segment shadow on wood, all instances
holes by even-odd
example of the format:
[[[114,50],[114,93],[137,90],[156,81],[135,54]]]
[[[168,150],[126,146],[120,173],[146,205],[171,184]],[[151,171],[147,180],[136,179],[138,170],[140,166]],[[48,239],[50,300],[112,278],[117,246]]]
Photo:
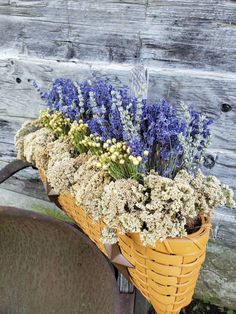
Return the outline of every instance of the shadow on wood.
[[[86,237],[86,236],[73,226],[46,216],[11,207],[0,207],[0,293],[1,297],[0,304],[0,313],[15,313],[30,314],[35,313],[80,314],[105,314],[120,313],[118,297],[119,293],[113,270],[105,258]]]

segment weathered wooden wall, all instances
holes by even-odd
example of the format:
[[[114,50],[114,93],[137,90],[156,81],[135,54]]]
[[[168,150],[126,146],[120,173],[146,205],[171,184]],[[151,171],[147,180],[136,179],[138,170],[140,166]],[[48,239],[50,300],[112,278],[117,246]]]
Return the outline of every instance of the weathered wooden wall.
[[[34,79],[47,89],[53,78],[61,76],[76,79],[87,78],[92,70],[96,70],[101,76],[107,75],[117,82],[128,83],[128,74],[133,65],[141,63],[148,67],[150,75],[149,90],[148,94],[150,99],[157,97],[168,97],[176,107],[181,100],[191,103],[208,115],[216,119],[214,130],[215,138],[209,151],[209,161],[204,170],[207,173],[219,176],[222,181],[232,186],[236,191],[236,65],[236,1],[230,0],[113,0],[0,0],[0,159],[0,167],[16,157],[13,140],[16,131],[25,119],[36,117],[41,106],[40,100],[31,86],[30,80]],[[201,276],[196,295],[216,303],[236,308],[236,241],[236,211],[227,209],[219,209],[215,216],[211,242],[208,249],[208,259]],[[0,188],[1,204],[16,204],[26,208],[48,207],[44,192],[35,171],[25,170],[4,183]]]

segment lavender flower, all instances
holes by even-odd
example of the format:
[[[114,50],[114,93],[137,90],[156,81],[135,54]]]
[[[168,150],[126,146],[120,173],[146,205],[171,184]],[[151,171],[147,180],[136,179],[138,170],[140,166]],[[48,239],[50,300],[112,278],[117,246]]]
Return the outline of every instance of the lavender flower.
[[[101,142],[101,147],[107,141],[111,141],[126,143],[129,153],[135,161],[140,160],[137,171],[145,173],[153,169],[161,175],[173,178],[180,169],[184,168],[191,172],[199,167],[203,157],[204,152],[210,141],[210,126],[212,121],[196,112],[191,108],[183,107],[184,113],[184,117],[178,117],[178,113],[166,100],[162,100],[155,103],[148,103],[147,100],[140,97],[130,97],[128,87],[118,89],[113,86],[106,80],[100,80],[95,76],[90,80],[84,81],[80,83],[61,78],[55,80],[50,91],[47,93],[42,92],[36,83],[32,82],[34,86],[40,94],[41,98],[45,101],[50,113],[60,112],[63,117],[71,122],[82,120],[88,127],[88,131],[91,135],[99,138]]]
[[[184,114],[186,126],[184,131],[180,134],[178,138],[183,148],[182,161],[181,167],[188,170],[190,172],[195,172],[199,167],[203,160],[203,156],[206,149],[210,143],[211,138],[210,133],[210,126],[213,122],[212,120],[207,118],[199,113],[195,111],[191,108],[190,109],[184,104],[182,104],[182,109]]]

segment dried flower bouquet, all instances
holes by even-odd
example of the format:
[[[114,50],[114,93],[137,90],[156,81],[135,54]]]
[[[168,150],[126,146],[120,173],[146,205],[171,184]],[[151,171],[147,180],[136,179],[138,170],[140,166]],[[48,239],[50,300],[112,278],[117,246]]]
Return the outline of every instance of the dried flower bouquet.
[[[200,169],[204,159],[204,153],[210,142],[211,136],[210,127],[212,120],[182,104],[180,113],[165,100],[150,103],[142,97],[142,89],[137,97],[131,97],[127,87],[119,89],[111,85],[108,80],[100,80],[95,76],[90,80],[80,83],[65,79],[57,79],[49,92],[43,92],[34,81],[34,85],[46,103],[47,108],[41,112],[37,120],[25,123],[16,135],[15,142],[19,158],[34,164],[45,173],[48,181],[57,193],[70,193],[74,198],[77,205],[82,208],[94,222],[104,222],[100,242],[113,244],[125,237],[126,241],[132,241],[126,235],[138,234],[139,239],[132,242],[132,248],[139,248],[139,253],[143,246],[148,254],[153,255],[149,248],[158,248],[158,260],[162,254],[179,255],[179,244],[171,249],[165,240],[186,238],[191,233],[196,234],[201,242],[198,246],[199,252],[193,247],[193,255],[191,260],[189,250],[175,269],[179,267],[191,269],[190,265],[199,265],[203,262],[208,235],[201,240],[201,229],[202,217],[209,219],[217,206],[235,207],[232,190],[213,176],[204,176]],[[189,281],[189,289],[186,283],[187,272],[183,271],[174,285],[175,289],[173,300],[166,285],[155,279],[156,289],[165,286],[166,304],[156,301],[159,292],[153,298],[147,279],[140,281],[141,273],[137,262],[135,271],[130,270],[134,282],[160,313],[178,313],[181,307],[190,303],[195,284]],[[187,250],[188,246],[183,240],[180,244]],[[168,258],[168,267],[173,267],[171,263]],[[154,267],[159,276],[161,272]],[[123,249],[128,259],[129,254]],[[162,242],[168,250],[163,249]],[[196,275],[192,282],[196,282]],[[195,246],[196,241],[191,240]]]
[[[102,218],[106,225],[101,241],[113,243],[117,242],[117,233],[139,232],[143,243],[153,245],[158,239],[162,240],[168,237],[181,237],[186,235],[186,225],[189,219],[202,215],[210,216],[215,208],[221,205],[234,206],[232,191],[213,176],[205,177],[199,169],[204,158],[204,152],[210,142],[210,126],[213,121],[183,105],[181,115],[165,100],[152,104],[140,96],[130,98],[128,88],[116,89],[107,81],[94,79],[79,83],[63,79],[56,79],[49,93],[42,93],[34,81],[35,86],[46,103],[47,109],[41,112],[38,120],[25,124],[16,136],[16,145],[19,158],[23,158],[46,171],[47,178],[57,193],[67,189],[74,195],[78,204],[83,206],[87,212],[95,221]]]

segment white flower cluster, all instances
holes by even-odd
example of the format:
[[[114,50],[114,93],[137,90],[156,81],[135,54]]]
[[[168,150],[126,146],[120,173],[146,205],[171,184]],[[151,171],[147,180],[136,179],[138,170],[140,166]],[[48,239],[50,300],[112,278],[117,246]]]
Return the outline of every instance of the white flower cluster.
[[[42,127],[41,123],[40,122],[38,118],[37,120],[27,121],[25,122],[17,132],[15,136],[15,145],[17,152],[17,158],[25,160],[24,153],[24,137],[29,134],[33,132],[34,132]]]
[[[77,204],[83,207],[87,214],[95,221],[102,219],[105,225],[100,241],[106,243],[115,243],[118,239],[119,234],[130,233],[139,233],[144,245],[155,245],[157,240],[163,240],[169,237],[181,237],[187,235],[186,226],[188,220],[202,214],[209,217],[215,208],[222,205],[226,205],[230,207],[235,207],[232,190],[227,186],[220,183],[218,179],[212,176],[205,177],[200,171],[193,177],[184,170],[178,172],[174,179],[166,178],[152,172],[145,177],[142,184],[133,179],[121,179],[113,181],[111,177],[102,169],[98,170],[96,166],[98,162],[95,156],[90,153],[75,154],[73,146],[67,137],[56,139],[50,130],[46,128],[38,128],[36,121],[35,124],[28,124],[16,135],[16,144],[20,156],[30,162],[35,162],[37,167],[43,168],[52,187],[58,192],[69,191],[75,198]]]
[[[231,208],[236,207],[236,204],[232,197],[234,197],[233,192],[227,185],[223,184],[214,176],[204,176],[202,172],[199,170],[194,178],[185,171],[181,171],[176,175],[175,179],[184,182],[188,182],[190,186],[194,189],[195,203],[196,210],[199,212],[202,212],[208,215],[212,214],[214,209],[220,206],[224,206],[225,205]]]
[[[24,138],[24,140],[23,144],[24,150],[23,154],[26,160],[30,163],[36,164],[36,159],[38,163],[38,153],[42,151],[47,145],[55,139],[54,135],[52,131],[46,128],[42,128],[32,133],[27,134]]]
[[[101,205],[100,201],[103,193],[104,188],[111,180],[107,173],[102,170],[98,171],[95,165],[96,161],[96,157],[88,154],[83,155],[88,156],[87,160],[84,160],[84,162],[78,169],[74,174],[74,178],[75,184],[72,186],[71,191],[75,196],[76,202],[79,206],[83,206],[88,215],[95,221],[96,221],[102,217],[101,209]]]
[[[76,169],[74,166],[74,159],[72,158],[68,155],[64,154],[61,159],[54,159],[48,162],[48,169],[46,172],[47,178],[50,184],[54,189],[57,193],[63,192],[64,191],[69,190],[69,188],[74,182],[74,171],[75,173]]]
[[[111,230],[115,230],[121,234],[128,232],[139,232],[142,227],[142,222],[139,216],[142,211],[145,207],[144,205],[145,199],[145,191],[144,187],[135,180],[129,179],[120,179],[105,186],[101,201],[102,214],[102,218],[104,222]],[[106,241],[105,235],[103,235],[103,241]]]

